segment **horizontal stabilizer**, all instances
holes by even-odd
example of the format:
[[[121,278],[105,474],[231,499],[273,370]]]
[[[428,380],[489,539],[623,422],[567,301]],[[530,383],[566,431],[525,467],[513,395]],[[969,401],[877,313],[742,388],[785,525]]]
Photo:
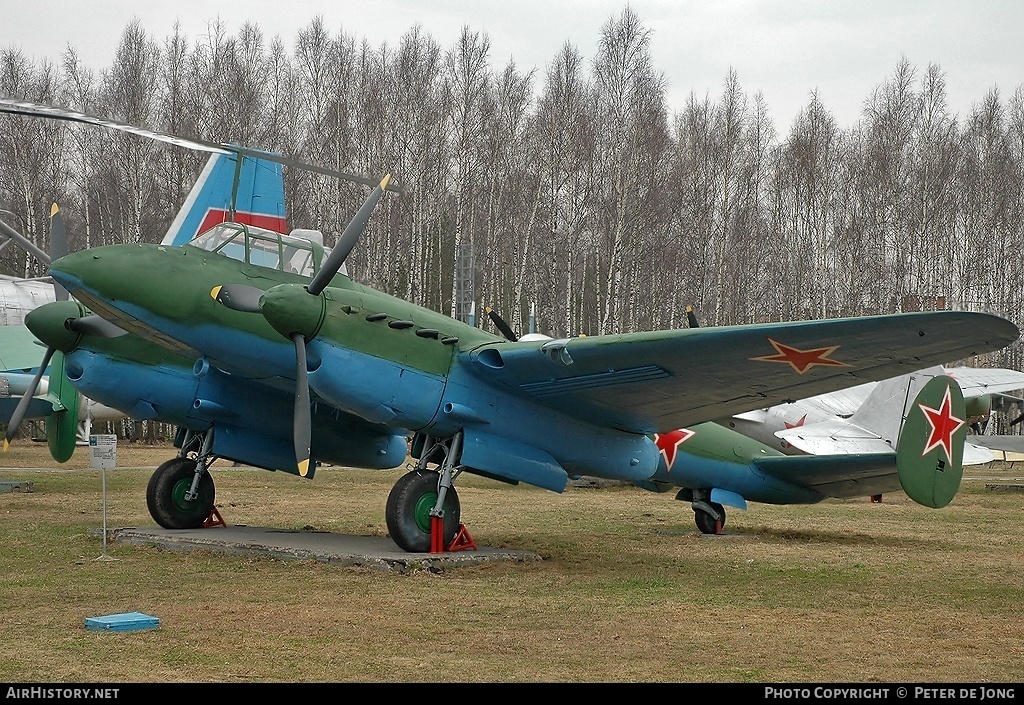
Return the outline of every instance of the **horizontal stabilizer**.
[[[778,479],[813,490],[823,497],[842,498],[864,497],[894,491],[900,489],[895,453],[890,452],[835,455],[787,455],[757,459],[753,461],[759,471]]]

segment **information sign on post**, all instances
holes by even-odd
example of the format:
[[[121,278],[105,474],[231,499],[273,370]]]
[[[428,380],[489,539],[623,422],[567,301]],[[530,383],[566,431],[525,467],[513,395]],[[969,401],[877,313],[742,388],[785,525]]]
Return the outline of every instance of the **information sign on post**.
[[[90,468],[116,468],[116,456],[117,436],[112,434],[89,435],[90,463]]]

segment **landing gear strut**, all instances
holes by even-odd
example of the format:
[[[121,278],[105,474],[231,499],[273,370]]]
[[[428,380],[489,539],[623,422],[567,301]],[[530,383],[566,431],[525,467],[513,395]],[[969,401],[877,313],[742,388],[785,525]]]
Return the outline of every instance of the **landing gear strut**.
[[[462,436],[460,432],[450,439],[438,439],[426,437],[420,457],[415,467],[396,482],[387,500],[385,516],[390,538],[403,550],[410,552],[437,552],[452,544],[460,528],[461,507],[458,495],[452,483],[462,468],[454,466],[460,450]],[[427,469],[428,462],[440,456],[440,471]]]
[[[214,432],[210,430],[200,434],[187,434],[179,456],[163,463],[154,471],[147,488],[147,506],[154,520],[161,526],[168,529],[189,529],[202,527],[214,509],[215,493],[214,481],[208,470],[215,458],[210,452]]]

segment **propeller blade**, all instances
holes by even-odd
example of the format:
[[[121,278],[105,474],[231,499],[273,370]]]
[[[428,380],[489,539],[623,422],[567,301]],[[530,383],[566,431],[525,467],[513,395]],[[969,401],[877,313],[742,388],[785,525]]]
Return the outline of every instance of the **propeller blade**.
[[[301,333],[293,333],[292,338],[295,344],[296,358],[296,387],[293,432],[296,458],[300,476],[304,477],[308,474],[310,454],[311,436],[311,422],[310,399],[307,375],[305,341]]]
[[[10,442],[17,433],[28,407],[38,388],[39,383],[55,352],[55,348],[48,347],[38,369],[29,386],[21,398],[8,424],[3,449],[5,453],[10,448]]]
[[[485,311],[490,319],[506,339],[512,342],[516,342],[518,338],[510,327],[491,307],[485,305]]]
[[[77,318],[71,318],[66,321],[65,325],[67,329],[73,332],[104,338],[116,338],[127,334],[127,331],[119,327],[115,324],[97,315],[93,314]]]
[[[692,306],[688,305],[686,308],[687,320],[689,328],[699,328],[699,323],[695,314]]]
[[[229,284],[215,287],[211,292],[211,297],[218,302],[233,310],[250,313],[257,313],[261,311],[260,300],[265,292],[261,289],[243,284]]]
[[[1008,423],[1010,424],[1008,425],[1012,426],[1016,425],[1023,421],[1024,421],[1024,414],[1022,414]]]
[[[53,203],[51,209],[50,250],[50,263],[68,254],[68,247],[66,229],[58,205]],[[64,301],[69,299],[69,292],[57,282],[53,281],[55,300]]]
[[[391,177],[388,173],[367,199],[339,238],[329,257],[307,287],[308,292],[315,296],[320,294],[338,272],[340,268],[362,234],[377,202],[390,181]]]

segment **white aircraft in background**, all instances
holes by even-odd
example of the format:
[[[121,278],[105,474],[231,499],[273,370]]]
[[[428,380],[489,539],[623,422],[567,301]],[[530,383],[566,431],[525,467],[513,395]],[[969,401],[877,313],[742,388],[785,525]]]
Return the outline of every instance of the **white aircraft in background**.
[[[64,300],[68,298],[67,293],[48,276],[32,278],[24,278],[0,274],[0,326],[22,325],[26,314],[41,305],[59,299]],[[2,219],[13,216],[9,211],[0,211],[0,236],[6,238],[0,245],[0,251],[14,243],[40,262],[48,266],[50,261],[67,253],[66,232],[56,204],[51,208],[51,253],[47,254]]]
[[[826,455],[883,452],[893,450],[907,412],[906,405],[911,402],[916,388],[936,376],[947,375],[954,378],[961,386],[967,407],[968,420],[976,432],[981,431],[993,413],[1014,403],[1021,404],[1020,390],[1024,390],[1024,373],[1010,369],[936,366],[898,377],[732,416],[718,423],[788,454]],[[994,460],[993,451],[981,444],[982,434],[967,436],[963,465],[983,464]]]

